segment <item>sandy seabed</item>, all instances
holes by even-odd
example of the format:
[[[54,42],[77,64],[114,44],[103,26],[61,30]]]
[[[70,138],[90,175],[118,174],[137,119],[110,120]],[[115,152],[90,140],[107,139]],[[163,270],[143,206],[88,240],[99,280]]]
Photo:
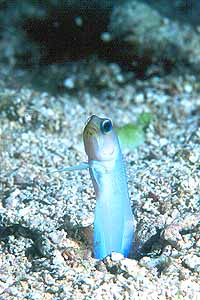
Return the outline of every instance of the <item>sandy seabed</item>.
[[[200,201],[200,143],[199,116],[200,112],[199,81],[194,75],[173,73],[163,76],[155,76],[144,81],[135,78],[133,73],[122,71],[118,65],[92,60],[87,68],[83,62],[79,64],[78,73],[76,68],[70,68],[68,64],[47,67],[43,72],[47,76],[44,80],[48,81],[48,73],[51,78],[49,85],[53,84],[53,76],[61,70],[66,73],[62,93],[53,93],[45,87],[38,89],[33,85],[24,85],[15,78],[26,76],[26,71],[15,70],[11,75],[3,64],[1,70],[0,135],[1,139],[0,208],[1,223],[0,232],[0,299],[55,299],[194,299],[200,299],[199,275],[200,269],[199,211]],[[87,170],[70,173],[61,173],[47,174],[49,170],[77,164],[87,159],[82,144],[82,132],[88,117],[92,114],[111,118],[116,126],[136,122],[138,115],[144,112],[152,113],[154,119],[147,128],[145,142],[134,150],[123,149],[127,169],[129,192],[136,221],[136,237],[139,244],[140,257],[136,258],[133,253],[129,259],[118,259],[114,256],[108,257],[103,261],[94,260],[92,253],[91,238],[95,201],[93,187]]]

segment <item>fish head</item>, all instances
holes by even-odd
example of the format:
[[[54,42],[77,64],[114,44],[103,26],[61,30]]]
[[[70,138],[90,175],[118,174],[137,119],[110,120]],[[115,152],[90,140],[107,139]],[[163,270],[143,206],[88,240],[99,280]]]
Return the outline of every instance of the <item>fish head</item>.
[[[85,151],[87,155],[89,160],[107,161],[112,160],[116,158],[119,151],[119,145],[118,138],[113,128],[113,125],[111,120],[107,118],[101,118],[93,114],[88,120],[83,132],[83,136]]]

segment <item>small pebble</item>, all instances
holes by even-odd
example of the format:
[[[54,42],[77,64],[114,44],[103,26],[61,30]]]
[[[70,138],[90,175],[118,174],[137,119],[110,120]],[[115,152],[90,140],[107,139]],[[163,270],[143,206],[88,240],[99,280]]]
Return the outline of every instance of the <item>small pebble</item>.
[[[190,254],[186,256],[183,260],[183,265],[191,270],[195,272],[200,272],[200,257],[196,255],[192,254]]]
[[[123,254],[115,252],[112,252],[111,257],[112,261],[119,261],[124,258]]]
[[[75,84],[74,81],[74,79],[72,78],[66,78],[64,81],[64,86],[69,89],[73,89]]]

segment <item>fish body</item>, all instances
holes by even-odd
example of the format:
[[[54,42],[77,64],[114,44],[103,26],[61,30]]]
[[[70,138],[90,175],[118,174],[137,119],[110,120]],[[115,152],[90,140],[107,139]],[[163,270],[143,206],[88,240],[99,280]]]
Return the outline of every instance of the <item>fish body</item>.
[[[102,259],[113,252],[122,253],[126,258],[129,254],[133,238],[134,230],[134,221],[128,193],[127,179],[122,155],[117,135],[113,129],[111,120],[98,117],[94,114],[88,121],[83,133],[84,144],[86,153],[88,156],[88,162],[90,173],[94,187],[96,196],[96,203],[94,225],[94,256],[98,259]]]

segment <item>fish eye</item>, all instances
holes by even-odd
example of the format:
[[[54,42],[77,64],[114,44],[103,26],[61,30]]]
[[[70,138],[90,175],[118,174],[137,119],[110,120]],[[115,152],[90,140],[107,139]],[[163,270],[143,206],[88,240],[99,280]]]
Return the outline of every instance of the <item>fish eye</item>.
[[[111,131],[113,126],[112,127],[112,123],[111,120],[107,119],[106,119],[102,121],[100,125],[100,128],[102,133],[107,133]]]

